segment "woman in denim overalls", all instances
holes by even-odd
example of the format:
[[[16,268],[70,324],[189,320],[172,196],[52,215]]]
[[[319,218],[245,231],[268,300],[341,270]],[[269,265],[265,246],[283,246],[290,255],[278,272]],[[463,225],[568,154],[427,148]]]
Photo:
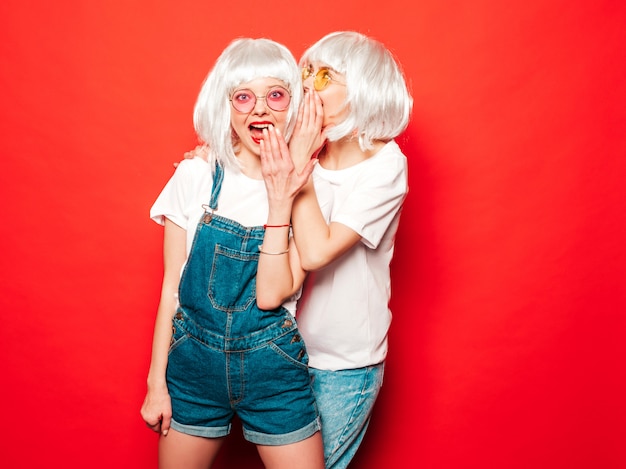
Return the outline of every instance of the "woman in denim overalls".
[[[235,413],[241,420],[245,438],[255,444],[267,468],[323,468],[323,453],[318,414],[307,369],[308,357],[294,319],[295,306],[305,275],[290,233],[290,215],[295,192],[311,174],[313,162],[298,175],[290,159],[262,161],[259,154],[269,126],[289,138],[302,94],[299,68],[287,48],[267,39],[238,39],[226,48],[205,80],[194,111],[194,124],[200,138],[212,146],[208,162],[200,158],[182,162],[151,209],[151,217],[164,225],[164,279],[156,321],[147,393],[141,413],[148,426],[159,433],[159,467],[210,467],[227,433]]]

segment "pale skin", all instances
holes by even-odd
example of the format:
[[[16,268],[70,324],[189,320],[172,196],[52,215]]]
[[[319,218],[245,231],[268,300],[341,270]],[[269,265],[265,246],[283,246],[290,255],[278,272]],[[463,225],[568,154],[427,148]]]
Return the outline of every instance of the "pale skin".
[[[258,99],[252,111],[243,114],[233,109],[231,116],[231,125],[240,142],[237,157],[241,163],[244,174],[253,179],[264,179],[268,196],[269,208],[267,224],[278,226],[266,229],[262,250],[273,253],[287,251],[281,255],[260,255],[257,276],[257,305],[262,309],[275,309],[300,288],[307,273],[301,266],[299,254],[293,239],[289,239],[289,223],[295,197],[298,190],[310,177],[315,161],[309,161],[297,172],[291,159],[275,158],[264,161],[261,157],[261,144],[258,131],[252,131],[250,126],[268,126],[271,130],[262,132],[267,139],[269,133],[282,137],[287,111],[275,111],[266,106],[266,100]],[[186,230],[166,218],[164,230],[164,272],[161,295],[155,323],[151,361],[147,383],[148,390],[140,412],[148,427],[159,434],[159,469],[190,468],[210,468],[225,438],[202,438],[178,432],[171,428],[172,409],[165,376],[172,330],[172,318],[176,310],[180,271],[186,259]],[[267,469],[323,469],[324,461],[321,434],[317,431],[313,436],[292,444],[277,446],[257,445],[258,452]],[[239,86],[251,90],[258,96],[264,96],[272,86],[285,84],[273,78],[259,78]]]

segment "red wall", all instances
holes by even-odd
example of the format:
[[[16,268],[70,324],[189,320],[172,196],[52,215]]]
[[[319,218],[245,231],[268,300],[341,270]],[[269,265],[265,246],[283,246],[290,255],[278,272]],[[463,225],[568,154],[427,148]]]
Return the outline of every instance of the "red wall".
[[[410,190],[401,225],[393,267],[394,317],[386,380],[371,428],[353,468],[626,468],[625,347],[626,215],[623,190],[626,171],[625,2],[606,0],[570,2],[556,0],[376,2],[364,1],[262,4],[246,0],[213,8],[208,1],[78,1],[6,0],[0,4],[0,197],[1,203],[0,312],[2,316],[0,457],[2,467],[153,468],[156,464],[156,439],[139,418],[161,273],[161,229],[148,219],[148,209],[184,152],[196,145],[190,115],[201,81],[220,51],[236,36],[267,36],[284,43],[297,55],[328,31],[353,28],[386,42],[403,64],[416,102],[410,127],[399,140],[410,161]],[[221,457],[219,467],[261,468],[253,448],[234,435]]]

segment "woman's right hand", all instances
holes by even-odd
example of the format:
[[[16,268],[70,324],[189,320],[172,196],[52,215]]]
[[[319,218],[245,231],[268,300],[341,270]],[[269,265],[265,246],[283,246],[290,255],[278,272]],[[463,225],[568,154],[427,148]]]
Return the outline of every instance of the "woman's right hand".
[[[209,148],[207,144],[201,144],[196,146],[193,150],[188,151],[184,153],[184,159],[192,159],[195,157],[199,157],[204,159],[205,161],[208,160],[208,150]],[[173,165],[176,169],[180,163],[180,162],[175,162]]]
[[[155,390],[149,390],[144,400],[141,410],[142,417],[150,429],[165,436],[166,436],[169,430],[171,423],[172,412],[171,407],[171,398],[165,386]]]
[[[208,156],[208,145],[206,144],[201,144],[196,146],[193,150],[185,152],[184,154],[184,158],[187,159],[192,159],[197,156],[207,160]]]

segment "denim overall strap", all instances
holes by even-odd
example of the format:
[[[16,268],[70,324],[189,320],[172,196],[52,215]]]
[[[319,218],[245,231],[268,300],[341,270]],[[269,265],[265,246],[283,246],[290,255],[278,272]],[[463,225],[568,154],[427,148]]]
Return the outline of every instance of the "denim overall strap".
[[[210,202],[209,206],[214,212],[217,208],[218,204],[218,200],[224,176],[224,172],[222,167],[219,162],[216,161],[215,167],[215,171],[213,177],[213,183]]]

